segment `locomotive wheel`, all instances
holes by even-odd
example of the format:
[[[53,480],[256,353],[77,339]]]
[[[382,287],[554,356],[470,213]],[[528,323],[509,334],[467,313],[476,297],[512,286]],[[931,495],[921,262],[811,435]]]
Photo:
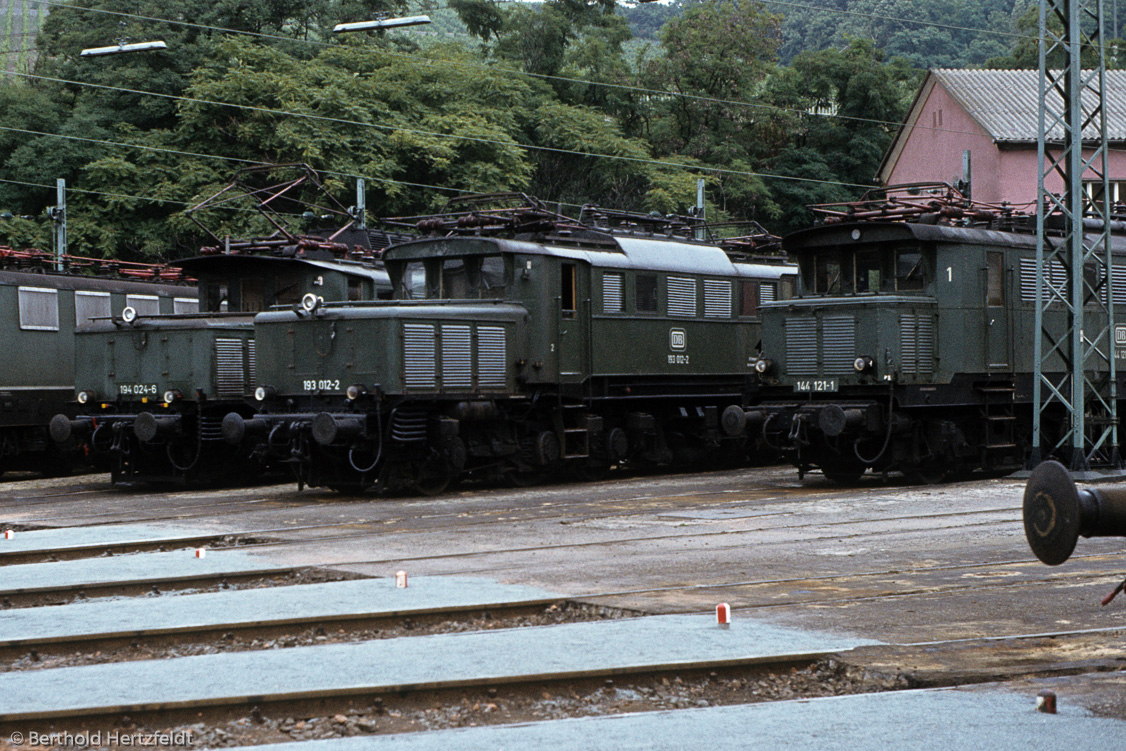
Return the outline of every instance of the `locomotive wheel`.
[[[450,475],[438,474],[428,474],[424,471],[419,473],[413,484],[414,491],[421,495],[428,496],[433,496],[441,493],[446,490],[450,483],[451,479]]]

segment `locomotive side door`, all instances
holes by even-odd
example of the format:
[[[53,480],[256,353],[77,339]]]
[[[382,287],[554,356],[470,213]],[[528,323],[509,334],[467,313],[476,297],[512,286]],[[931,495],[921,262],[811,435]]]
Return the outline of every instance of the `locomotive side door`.
[[[985,310],[984,325],[985,364],[987,372],[1011,371],[1012,355],[1012,339],[1010,327],[1010,315],[1007,298],[1009,293],[1006,283],[1004,253],[999,251],[986,251],[984,295]]]
[[[572,261],[565,261],[560,264],[560,282],[557,311],[557,331],[556,346],[559,377],[561,381],[582,381],[590,368],[587,362],[588,348],[587,344],[589,311],[589,269]]]

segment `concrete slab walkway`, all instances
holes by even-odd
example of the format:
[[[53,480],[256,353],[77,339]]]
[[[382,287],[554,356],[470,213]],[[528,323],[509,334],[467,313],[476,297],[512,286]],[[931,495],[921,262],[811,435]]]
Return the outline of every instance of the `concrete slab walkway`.
[[[151,635],[239,627],[417,614],[442,610],[544,604],[563,599],[557,594],[531,587],[501,584],[489,579],[466,577],[413,577],[408,588],[397,588],[393,578],[369,579],[148,598],[92,600],[72,604],[0,611],[0,645],[15,646],[122,636]]]
[[[82,587],[115,586],[164,581],[179,581],[200,578],[215,578],[228,575],[239,576],[280,573],[308,567],[287,563],[274,562],[264,557],[235,549],[208,550],[204,558],[195,558],[192,549],[168,552],[142,553],[54,562],[0,566],[0,595],[41,592]]]
[[[735,622],[729,630],[716,627],[713,616],[675,615],[391,639],[378,641],[210,655],[0,674],[0,721],[137,711],[263,701],[537,680],[547,677],[621,675],[653,667],[700,668],[794,659],[836,652],[875,642],[864,639],[806,632],[745,621]]]
[[[1064,706],[1056,716],[1038,713],[1030,696],[994,688],[919,690],[708,708],[642,713],[604,717],[390,735],[375,735],[250,747],[256,751],[401,751],[440,749],[444,751],[527,751],[531,749],[582,749],[586,751],[676,751],[725,748],[782,749],[789,751],[920,751],[975,749],[994,751],[1027,751],[1031,749],[1126,749],[1126,722],[1092,716],[1082,708]]]
[[[0,535],[0,563],[7,556],[79,550],[93,548],[104,548],[125,545],[157,544],[161,543],[182,544],[222,537],[230,533],[220,532],[201,526],[159,526],[147,524],[114,524],[14,532],[12,539],[5,539]],[[0,522],[0,532],[7,528]]]

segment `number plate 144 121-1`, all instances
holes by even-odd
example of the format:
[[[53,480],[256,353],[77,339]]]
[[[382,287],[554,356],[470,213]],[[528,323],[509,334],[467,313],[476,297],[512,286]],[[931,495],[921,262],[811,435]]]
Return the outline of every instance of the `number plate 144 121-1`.
[[[837,392],[839,386],[838,379],[834,378],[824,378],[820,379],[799,379],[794,384],[794,392],[803,393],[818,393]]]

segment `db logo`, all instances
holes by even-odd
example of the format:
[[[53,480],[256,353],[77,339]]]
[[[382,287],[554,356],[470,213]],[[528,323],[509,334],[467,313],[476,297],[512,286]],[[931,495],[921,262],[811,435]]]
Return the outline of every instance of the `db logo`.
[[[1114,334],[1115,344],[1122,345],[1126,345],[1126,326],[1120,325],[1116,325]]]
[[[671,350],[676,351],[684,351],[687,347],[686,332],[682,329],[678,328],[670,329],[669,345]]]

